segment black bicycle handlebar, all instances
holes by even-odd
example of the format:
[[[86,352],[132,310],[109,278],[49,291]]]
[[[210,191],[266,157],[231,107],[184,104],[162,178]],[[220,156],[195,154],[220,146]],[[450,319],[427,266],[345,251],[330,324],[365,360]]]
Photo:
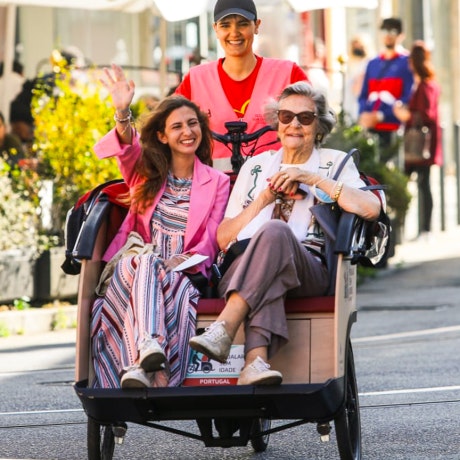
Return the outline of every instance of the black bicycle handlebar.
[[[227,133],[223,134],[212,132],[212,135],[214,139],[226,145],[231,144],[232,148],[231,147],[232,152],[231,161],[233,172],[238,173],[244,162],[244,158],[241,151],[242,144],[247,144],[258,139],[267,132],[275,130],[271,126],[267,125],[251,133],[246,133],[247,123],[242,121],[225,122]]]

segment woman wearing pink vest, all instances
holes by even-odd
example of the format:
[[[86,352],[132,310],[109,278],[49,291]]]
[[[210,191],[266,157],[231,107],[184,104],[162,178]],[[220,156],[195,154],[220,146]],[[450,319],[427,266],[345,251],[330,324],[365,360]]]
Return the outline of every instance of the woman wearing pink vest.
[[[257,17],[257,12],[253,0],[218,0],[214,9],[214,28],[217,37],[225,53],[225,57],[217,61],[193,67],[176,90],[176,92],[196,102],[204,112],[209,113],[211,130],[220,133],[226,133],[225,122],[239,120],[247,122],[247,132],[251,133],[266,125],[263,112],[263,108],[269,98],[276,97],[288,84],[308,79],[303,70],[293,62],[286,60],[259,57],[253,53],[254,35],[258,33],[261,22]],[[231,151],[223,144],[215,141],[213,153],[214,166],[225,171],[231,169],[230,161]],[[258,153],[267,150],[267,144],[276,140],[276,132],[268,132],[260,139]],[[280,145],[276,142],[269,147],[277,150]]]

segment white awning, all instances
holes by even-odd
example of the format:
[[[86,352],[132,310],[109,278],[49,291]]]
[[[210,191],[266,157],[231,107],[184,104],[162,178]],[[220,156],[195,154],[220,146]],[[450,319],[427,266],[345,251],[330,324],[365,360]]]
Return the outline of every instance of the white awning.
[[[4,72],[3,76],[5,83],[3,92],[5,93],[0,95],[0,112],[1,110],[7,120],[9,116],[9,107],[6,101],[5,95],[7,94],[11,77],[14,54],[14,40],[16,17],[16,8],[19,6],[32,6],[94,10],[112,10],[130,13],[138,13],[150,9],[157,14],[160,14],[166,21],[171,22],[183,20],[199,16],[206,11],[208,4],[208,0],[0,0],[0,6],[7,6],[7,23],[4,31],[0,31],[0,42],[3,42],[5,47],[4,66]]]
[[[0,6],[12,5],[21,6],[37,6],[59,8],[86,9],[87,10],[114,10],[132,13],[137,13],[149,9],[156,9],[166,20],[171,22],[200,16],[206,9],[208,4],[208,0],[111,0],[0,0]]]
[[[377,8],[378,4],[378,0],[288,0],[288,2],[296,12],[303,12],[312,10],[333,8],[340,7],[349,7],[360,8],[373,9]]]
[[[37,6],[59,8],[87,9],[94,10],[116,10],[130,12],[140,12],[152,6],[153,0],[0,0],[0,6],[5,5],[28,6]]]

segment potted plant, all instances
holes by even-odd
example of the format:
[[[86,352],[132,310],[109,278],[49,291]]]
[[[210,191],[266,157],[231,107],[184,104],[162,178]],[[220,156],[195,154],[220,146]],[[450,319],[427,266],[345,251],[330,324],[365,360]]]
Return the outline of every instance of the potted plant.
[[[355,148],[359,149],[359,169],[378,180],[382,184],[386,186],[385,194],[387,199],[387,211],[392,223],[393,243],[398,245],[401,241],[402,230],[404,226],[405,217],[409,207],[411,196],[408,190],[408,177],[394,164],[386,151],[380,151],[376,137],[358,125],[347,123],[343,116],[339,116],[339,122],[329,138],[327,140],[326,147],[336,148],[345,151]]]
[[[2,205],[0,209],[0,301],[8,302],[21,297],[34,297],[34,273],[36,261],[41,251],[50,244],[49,238],[40,233],[40,219],[36,204],[29,194],[29,191],[21,177],[26,178],[27,174],[16,168],[12,169],[4,159],[0,158],[0,201]]]

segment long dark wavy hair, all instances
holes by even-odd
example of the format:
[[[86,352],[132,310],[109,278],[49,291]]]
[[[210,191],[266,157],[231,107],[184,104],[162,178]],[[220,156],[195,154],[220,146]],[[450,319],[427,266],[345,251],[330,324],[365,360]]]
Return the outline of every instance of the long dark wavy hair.
[[[188,107],[195,111],[202,131],[202,140],[195,154],[203,164],[212,166],[212,152],[213,142],[208,117],[195,103],[180,95],[173,95],[167,97],[160,102],[149,117],[145,121],[140,131],[140,138],[142,149],[142,154],[137,166],[137,170],[141,176],[145,176],[145,181],[137,186],[132,197],[135,208],[138,212],[144,211],[152,202],[166,180],[168,172],[171,166],[172,158],[171,150],[168,144],[163,144],[158,137],[158,133],[164,133],[167,118],[173,111],[182,107]]]
[[[414,72],[419,75],[422,81],[430,80],[435,78],[435,72],[433,64],[431,60],[431,54],[425,43],[420,40],[418,40],[413,43],[410,53],[409,60]]]

